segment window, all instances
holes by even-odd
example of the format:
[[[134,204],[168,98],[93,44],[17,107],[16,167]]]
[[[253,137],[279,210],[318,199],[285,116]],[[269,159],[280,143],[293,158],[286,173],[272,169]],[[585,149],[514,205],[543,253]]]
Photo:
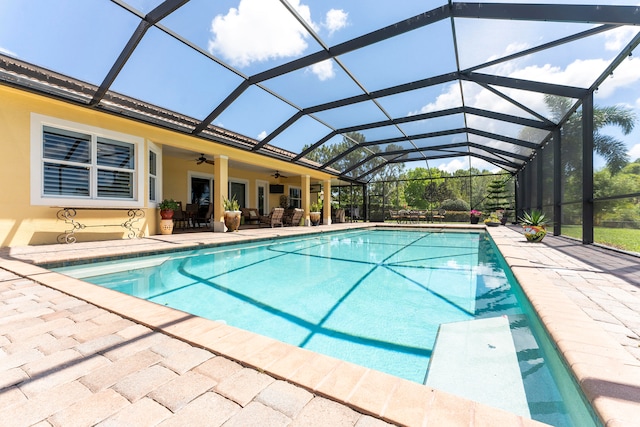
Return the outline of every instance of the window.
[[[137,196],[138,188],[142,188],[140,181],[141,160],[137,154],[141,139],[100,129],[32,114],[31,143],[32,148],[31,167],[32,186],[31,191],[32,204],[41,205],[132,207],[142,206]],[[157,166],[154,162],[154,180]]]
[[[297,187],[290,187],[289,190],[289,203],[289,207],[300,208],[302,207],[302,192],[301,188]]]
[[[148,155],[149,155],[148,162],[148,169],[149,201],[151,204],[159,202],[161,197],[161,170],[162,155],[160,149],[153,143],[149,142]]]

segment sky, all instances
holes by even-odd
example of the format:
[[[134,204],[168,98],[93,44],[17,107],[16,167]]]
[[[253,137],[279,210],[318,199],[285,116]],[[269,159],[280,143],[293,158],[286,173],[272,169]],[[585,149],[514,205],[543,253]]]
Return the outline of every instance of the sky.
[[[301,57],[338,44],[445,4],[444,0],[413,1],[289,0],[289,4],[320,40],[312,36],[289,14],[278,0],[192,0],[160,23],[202,50],[199,54],[155,28],[150,29],[115,81],[111,89],[203,120],[245,77],[250,76]],[[262,140],[299,109],[338,99],[456,70],[451,23],[445,20],[363,49],[263,82],[263,88],[250,87],[213,124]],[[140,20],[136,16],[108,0],[28,0],[0,0],[0,52],[99,85]],[[527,117],[531,115],[480,86],[467,82],[439,85],[416,92],[383,98],[379,101],[384,111],[369,102],[316,114],[315,119],[305,117],[269,143],[294,152],[328,134],[326,123],[336,128],[416,114],[465,105]],[[587,88],[640,28],[623,27],[568,44],[506,62],[484,71],[508,77]],[[591,28],[591,25],[455,19],[460,65],[463,69],[543,44]],[[596,91],[595,105],[620,105],[633,110],[640,121],[640,48],[635,51]],[[407,135],[461,126],[461,117],[413,124],[401,128]],[[467,125],[517,138],[521,129],[469,115]],[[547,111],[541,94],[506,89],[502,92],[535,111]],[[640,157],[640,122],[632,134],[624,136],[615,128],[604,130],[624,141],[632,160]],[[428,163],[447,171],[469,167],[469,157],[462,156]],[[398,128],[388,127],[366,131],[367,141],[399,136]],[[159,0],[129,0],[130,5],[144,15],[160,4]],[[472,157],[473,167],[496,169],[493,165]],[[505,144],[476,137],[473,142],[486,143],[502,149]],[[623,5],[640,5],[637,0],[608,2]],[[205,53],[219,59],[223,66],[205,57]],[[604,161],[596,156],[595,167],[602,167]],[[289,103],[274,97],[270,91],[282,95]],[[599,3],[591,0],[565,3]],[[342,141],[339,136],[328,143]],[[423,161],[410,166],[425,166]]]

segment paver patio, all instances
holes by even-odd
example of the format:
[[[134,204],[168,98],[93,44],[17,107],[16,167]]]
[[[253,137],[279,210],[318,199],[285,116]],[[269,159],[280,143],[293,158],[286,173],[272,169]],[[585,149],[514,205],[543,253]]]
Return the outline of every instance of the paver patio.
[[[535,425],[539,423],[378,372],[352,365],[255,335],[106,290],[44,270],[33,263],[209,244],[315,231],[304,227],[281,230],[247,230],[237,233],[200,233],[124,241],[3,249],[0,266],[0,402],[2,425],[216,425],[381,426],[389,423],[413,425]],[[549,238],[541,245],[528,245],[517,231],[504,227],[489,230],[494,238],[601,418],[608,425],[634,425],[640,406],[640,264],[617,253],[610,259],[627,263],[624,267],[600,266],[606,256],[589,257],[601,249],[570,244],[565,239]],[[325,231],[351,225],[320,227]]]

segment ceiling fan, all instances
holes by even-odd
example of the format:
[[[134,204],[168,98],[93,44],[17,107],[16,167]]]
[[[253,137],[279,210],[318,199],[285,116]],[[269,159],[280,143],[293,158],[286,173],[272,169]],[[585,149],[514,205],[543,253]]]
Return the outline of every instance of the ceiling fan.
[[[280,171],[275,171],[275,173],[271,175],[277,179],[280,178],[288,178],[288,177],[283,175],[278,172]]]
[[[210,160],[205,157],[202,153],[198,159],[196,159],[197,163],[197,165],[199,165],[203,163],[214,165],[214,160]]]

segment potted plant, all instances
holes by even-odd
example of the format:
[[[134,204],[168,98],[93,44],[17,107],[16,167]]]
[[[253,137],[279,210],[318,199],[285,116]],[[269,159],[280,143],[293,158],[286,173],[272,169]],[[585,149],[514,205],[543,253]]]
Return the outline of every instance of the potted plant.
[[[518,219],[523,228],[526,239],[530,242],[541,242],[546,235],[546,227],[549,223],[543,211],[533,210],[530,212],[524,212],[523,216]]]
[[[241,215],[242,213],[239,208],[239,204],[234,195],[232,198],[233,199],[223,198],[224,218],[225,225],[229,231],[238,231],[241,219]]]
[[[310,218],[311,224],[315,226],[319,225],[321,217],[322,202],[319,200],[311,204],[310,209]]]
[[[478,224],[480,218],[482,214],[482,212],[474,209],[470,211],[470,220],[471,224]]]
[[[173,199],[163,199],[158,205],[160,212],[161,219],[160,224],[160,230],[161,234],[165,235],[172,234],[174,226],[173,219],[174,211],[179,208],[179,204]]]
[[[501,219],[498,215],[498,214],[494,212],[495,213],[491,213],[489,217],[484,220],[485,225],[488,226],[499,226],[501,223]]]
[[[173,217],[174,211],[178,209],[179,205],[174,199],[163,199],[158,205],[159,211],[160,209],[160,214],[162,219],[172,219]]]

